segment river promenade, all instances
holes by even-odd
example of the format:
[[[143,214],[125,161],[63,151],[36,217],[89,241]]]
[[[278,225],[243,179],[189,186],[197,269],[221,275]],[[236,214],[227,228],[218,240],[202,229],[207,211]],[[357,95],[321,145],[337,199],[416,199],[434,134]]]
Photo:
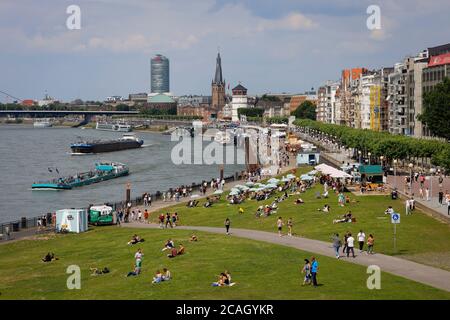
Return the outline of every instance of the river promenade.
[[[438,195],[439,191],[446,193],[446,190],[450,191],[450,177],[444,175],[441,189],[438,182],[439,177],[435,175],[428,175],[423,186],[423,192],[424,196],[420,198],[420,182],[413,181],[411,191],[405,185],[405,179],[409,174],[403,173],[410,171],[404,167],[403,172],[395,175],[388,175],[386,182],[391,189],[396,188],[402,199],[409,199],[413,196],[417,206],[426,213],[443,222],[450,223],[450,215],[448,215],[448,209],[444,198],[444,204],[440,205],[438,201]],[[301,134],[300,137],[306,141],[310,142],[321,148],[321,157],[334,166],[339,168],[342,164],[355,163],[355,160],[345,151],[339,148],[335,145],[323,142],[305,134]],[[430,192],[429,201],[425,197],[425,190],[428,186]]]

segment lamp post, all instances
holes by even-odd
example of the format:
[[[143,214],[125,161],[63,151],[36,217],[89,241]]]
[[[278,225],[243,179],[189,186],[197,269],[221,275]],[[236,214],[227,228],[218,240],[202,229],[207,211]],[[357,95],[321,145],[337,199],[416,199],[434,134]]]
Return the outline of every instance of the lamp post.
[[[432,188],[433,174],[435,174],[436,170],[435,168],[430,168],[430,201],[432,201],[433,195]]]
[[[359,155],[359,160],[360,166],[362,164],[361,161],[362,161],[361,158],[362,153],[359,149],[358,153]]]
[[[370,165],[371,156],[371,152],[368,152],[368,164]]]
[[[394,177],[395,189],[397,189],[397,186],[396,173],[397,159],[395,159],[393,160],[394,168]]]
[[[412,191],[412,187],[413,177],[412,175],[413,163],[409,163],[408,168],[409,166],[410,172],[410,181],[409,186],[411,194],[413,193]]]
[[[379,159],[380,157],[380,161],[382,168],[383,166],[383,162],[384,156],[380,156]]]

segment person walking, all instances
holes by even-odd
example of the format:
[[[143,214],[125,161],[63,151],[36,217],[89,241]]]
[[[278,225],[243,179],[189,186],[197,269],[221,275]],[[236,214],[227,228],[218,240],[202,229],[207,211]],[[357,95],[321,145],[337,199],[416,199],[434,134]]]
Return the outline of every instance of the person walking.
[[[340,257],[339,251],[342,244],[341,239],[340,241],[339,234],[337,233],[333,236],[332,241],[333,239],[333,247],[335,251],[336,258],[339,259]]]
[[[279,217],[277,221],[277,223],[278,233],[281,238],[282,235],[282,228],[284,224],[282,220],[282,217]]]
[[[311,273],[313,286],[316,287],[318,286],[317,279],[317,275],[319,268],[319,264],[315,257],[313,256],[311,259]]]
[[[305,263],[303,267],[301,272],[305,274],[302,286],[306,285],[306,284],[310,285],[311,283],[311,265],[308,259],[304,259]]]
[[[426,201],[430,201],[430,191],[428,187],[426,187],[425,191],[425,195]]]
[[[227,217],[225,221],[226,234],[229,235],[230,233],[229,234],[230,225],[231,223],[229,218]]]
[[[441,189],[438,194],[438,201],[440,205],[443,205],[443,199],[444,195]]]
[[[450,215],[450,194],[447,190],[446,193],[445,197],[446,199],[447,209],[448,215]]]
[[[410,213],[411,208],[410,204],[410,200],[409,198],[405,200],[405,207],[406,215],[409,215]]]
[[[351,251],[352,253],[352,257],[355,258],[354,249],[354,243],[355,239],[353,237],[351,233],[348,234],[347,243],[347,256],[348,258]]]
[[[374,238],[372,234],[369,234],[369,236],[367,240],[368,250],[368,254],[373,254]]]
[[[287,223],[288,229],[288,236],[292,237],[293,220],[292,218],[291,218],[289,218]]]
[[[346,251],[348,247],[348,242],[347,242],[349,234],[349,231],[347,231],[344,235],[344,239],[343,244],[344,242],[343,250],[343,254],[345,255],[347,251]]]
[[[166,230],[169,224],[172,229],[173,227],[173,225],[172,225],[170,213],[166,213],[165,221],[166,221],[165,226]]]
[[[361,231],[360,229],[360,231],[357,236],[359,244],[359,249],[361,254],[363,252],[363,248],[365,240],[366,235],[365,234],[362,229]]]

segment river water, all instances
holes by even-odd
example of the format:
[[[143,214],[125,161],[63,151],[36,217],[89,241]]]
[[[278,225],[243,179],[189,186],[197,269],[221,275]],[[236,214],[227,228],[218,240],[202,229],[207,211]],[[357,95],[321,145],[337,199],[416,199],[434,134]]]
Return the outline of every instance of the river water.
[[[65,208],[85,207],[89,204],[120,201],[124,199],[126,183],[131,183],[132,198],[140,196],[145,192],[165,191],[169,188],[218,177],[219,165],[175,165],[171,160],[171,150],[178,143],[171,141],[170,136],[149,132],[137,132],[138,136],[144,139],[144,148],[92,155],[74,156],[70,154],[70,144],[81,140],[119,138],[120,133],[89,129],[63,128],[35,128],[23,125],[2,125],[0,129],[0,222],[7,222],[23,217],[31,217]],[[130,168],[130,176],[115,179],[66,191],[31,191],[31,183],[57,177],[56,167],[62,177],[94,169],[95,162],[104,160],[126,163]],[[232,164],[224,167],[226,177],[244,169],[243,165]],[[49,167],[53,172],[49,172]]]

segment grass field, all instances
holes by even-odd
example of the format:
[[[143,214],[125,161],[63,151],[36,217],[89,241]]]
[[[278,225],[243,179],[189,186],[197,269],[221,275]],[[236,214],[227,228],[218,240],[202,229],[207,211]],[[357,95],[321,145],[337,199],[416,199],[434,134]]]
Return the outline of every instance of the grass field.
[[[317,288],[301,286],[302,277],[299,271],[304,258],[310,258],[312,254],[291,248],[238,238],[206,233],[197,233],[200,242],[192,243],[187,241],[191,232],[179,230],[158,230],[109,227],[99,227],[82,234],[57,235],[37,240],[25,240],[0,246],[0,299],[450,299],[450,293],[446,292],[399,277],[383,273],[381,279],[381,290],[368,290],[366,286],[367,275],[365,267],[326,257],[317,256],[320,264],[318,280],[321,285]],[[125,274],[131,270],[136,248],[125,244],[136,231],[146,240],[140,247],[144,250],[143,271],[141,276],[126,278]],[[82,275],[81,290],[67,290],[66,285],[66,267],[74,264],[80,266]],[[170,259],[161,250],[166,238],[173,238],[176,244],[183,243],[187,250],[185,255]],[[235,286],[218,288],[210,285],[225,268],[231,272]],[[168,267],[173,276],[173,280],[159,284],[150,284],[155,270]],[[89,267],[110,268],[111,273],[99,276],[90,276]],[[54,251],[60,260],[49,263],[39,261],[48,251]]]
[[[279,204],[278,214],[265,218],[256,218],[255,213],[258,206],[272,203],[274,196],[265,201],[247,200],[242,205],[230,205],[223,199],[209,208],[201,207],[205,200],[201,200],[199,206],[195,208],[188,208],[182,204],[152,212],[150,218],[156,224],[159,212],[178,212],[181,225],[196,225],[222,227],[227,216],[231,219],[231,228],[245,228],[276,232],[276,220],[280,215],[286,223],[291,216],[294,222],[294,233],[299,236],[326,241],[330,241],[332,234],[338,232],[341,236],[348,230],[355,236],[361,228],[367,235],[373,234],[375,238],[375,252],[391,255],[402,255],[412,260],[417,256],[421,263],[429,264],[450,270],[450,265],[445,264],[446,258],[442,259],[438,263],[431,257],[428,263],[423,254],[435,253],[445,257],[450,257],[450,226],[436,220],[417,210],[410,216],[405,216],[404,209],[404,204],[402,200],[391,200],[390,196],[355,196],[348,192],[349,197],[359,202],[347,204],[344,208],[338,206],[337,195],[330,193],[330,199],[315,199],[315,194],[318,190],[323,193],[323,187],[319,184],[298,196],[293,196]],[[397,250],[394,252],[393,241],[393,226],[388,215],[384,214],[385,209],[390,205],[401,214],[401,224],[397,226]],[[346,223],[335,224],[331,222],[344,214],[350,209],[356,219],[356,223]],[[321,208],[328,203],[331,207],[331,213],[318,212],[317,208]],[[298,206],[294,204],[295,197],[301,197],[306,203]],[[303,168],[298,170],[297,174],[309,171],[310,168]],[[239,207],[244,208],[244,215],[238,212]],[[222,199],[226,198],[224,193]]]

